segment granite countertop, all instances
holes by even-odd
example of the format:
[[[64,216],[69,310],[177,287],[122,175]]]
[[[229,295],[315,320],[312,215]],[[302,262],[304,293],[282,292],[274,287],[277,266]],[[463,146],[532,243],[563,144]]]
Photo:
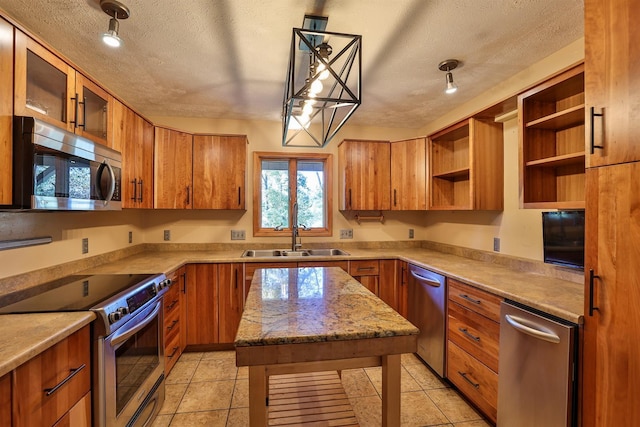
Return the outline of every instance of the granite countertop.
[[[0,343],[0,376],[4,375],[70,335],[95,319],[94,313],[88,312],[40,313],[32,314],[8,314],[0,315]]]
[[[510,299],[574,323],[582,325],[584,310],[584,284],[523,270],[514,260],[514,267],[500,263],[479,260],[455,254],[420,247],[402,248],[395,247],[380,249],[346,249],[350,256],[242,258],[242,249],[190,250],[147,250],[79,271],[73,274],[96,274],[119,273],[139,274],[150,273],[168,273],[188,263],[268,262],[329,261],[342,261],[372,259],[400,259],[434,271],[505,298]],[[0,375],[3,375],[92,321],[95,317],[93,313],[87,312],[72,313],[30,314],[1,315],[0,332]],[[11,293],[0,298],[3,305],[15,302],[22,292],[27,292],[36,285],[60,277],[57,271],[58,277],[51,277],[39,272],[0,280],[1,287]]]
[[[346,249],[350,256],[312,257],[291,257],[241,258],[242,250],[202,251],[168,251],[144,252],[113,263],[106,264],[84,272],[93,273],[161,273],[168,273],[187,263],[234,262],[292,262],[316,260],[325,260],[340,261],[366,259],[400,259],[420,266],[461,281],[497,295],[523,304],[576,324],[582,324],[584,311],[584,291],[583,284],[532,272],[522,271],[492,262],[482,261],[430,249],[418,248],[403,249],[394,248],[390,249]]]
[[[292,344],[365,339],[400,336],[415,335],[419,333],[418,329],[386,304],[380,302],[378,298],[340,268],[311,268],[298,269],[279,268],[256,271],[235,340],[236,347],[263,345]]]

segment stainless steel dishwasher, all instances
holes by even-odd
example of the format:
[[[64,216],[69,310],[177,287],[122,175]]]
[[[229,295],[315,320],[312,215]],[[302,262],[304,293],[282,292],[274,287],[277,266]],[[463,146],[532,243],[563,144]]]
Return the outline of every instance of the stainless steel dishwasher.
[[[499,362],[498,408],[497,421],[499,426],[537,427],[541,426],[560,427],[576,425],[577,345],[577,325],[558,319],[554,319],[513,302],[501,302]]]
[[[408,320],[420,329],[417,353],[430,367],[443,378],[445,374],[445,348],[446,332],[445,328],[446,308],[446,294],[445,277],[441,275],[409,263],[408,294]]]

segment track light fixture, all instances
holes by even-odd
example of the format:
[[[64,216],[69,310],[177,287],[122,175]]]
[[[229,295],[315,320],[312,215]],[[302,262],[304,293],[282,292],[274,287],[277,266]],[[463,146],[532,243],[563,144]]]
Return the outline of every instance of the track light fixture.
[[[129,9],[121,3],[115,0],[100,0],[100,5],[103,11],[110,16],[109,26],[108,31],[102,34],[102,41],[108,46],[116,48],[122,44],[122,40],[118,35],[119,27],[119,23],[118,19],[127,19],[130,15]]]
[[[455,69],[459,65],[459,61],[454,59],[449,59],[441,62],[438,66],[439,69],[446,72],[446,82],[445,93],[450,94],[454,94],[457,90],[457,86],[453,80],[453,76],[451,70]]]

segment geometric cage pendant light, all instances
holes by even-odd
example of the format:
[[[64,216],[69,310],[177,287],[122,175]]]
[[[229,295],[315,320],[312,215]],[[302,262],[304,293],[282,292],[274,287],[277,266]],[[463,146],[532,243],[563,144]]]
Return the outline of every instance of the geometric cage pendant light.
[[[361,104],[361,36],[324,31],[327,21],[327,17],[305,16],[303,27],[293,29],[282,111],[282,145],[300,147],[324,147],[336,134]]]

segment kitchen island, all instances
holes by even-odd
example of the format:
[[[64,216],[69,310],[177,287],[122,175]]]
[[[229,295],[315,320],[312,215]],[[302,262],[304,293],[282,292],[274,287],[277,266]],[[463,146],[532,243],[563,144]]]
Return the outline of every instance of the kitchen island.
[[[364,287],[340,268],[279,268],[258,270],[253,279],[235,341],[237,366],[249,366],[249,405],[251,426],[266,426],[268,419],[268,377],[272,375],[382,366],[382,426],[396,426],[400,424],[400,358],[402,353],[414,353],[417,348],[418,329]]]

